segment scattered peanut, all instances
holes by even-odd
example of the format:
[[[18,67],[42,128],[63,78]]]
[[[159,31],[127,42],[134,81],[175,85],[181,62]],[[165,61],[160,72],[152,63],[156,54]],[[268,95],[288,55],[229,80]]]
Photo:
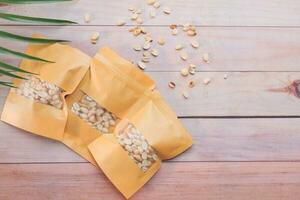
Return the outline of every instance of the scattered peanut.
[[[173,82],[169,82],[168,86],[170,87],[168,88],[174,89],[176,86],[177,85]]]
[[[172,35],[178,35],[178,29],[174,28],[176,29],[172,29]]]
[[[188,92],[183,92],[182,95],[186,100],[187,98],[188,100],[189,96]]]
[[[184,77],[188,76],[189,72],[187,68],[183,68],[182,70],[181,68],[181,75]]]
[[[188,23],[186,24],[184,24],[183,27],[183,31],[187,33],[188,36],[196,36],[197,35],[196,28],[195,26]]]
[[[192,64],[190,64],[188,70],[191,75],[194,75],[196,72],[196,65]]]
[[[157,2],[155,1],[157,0],[147,0],[148,5],[152,5]]]
[[[133,12],[137,10],[137,8],[133,5],[129,5],[128,8],[128,10]]]
[[[228,78],[228,74],[224,74],[223,78],[226,80]]]
[[[160,4],[157,0],[153,5],[154,8],[158,9],[160,6]]]
[[[100,35],[99,32],[96,32],[92,34],[91,38],[91,42],[92,44],[96,44],[98,40]]]
[[[159,45],[163,46],[165,44],[165,40],[163,38],[159,38],[157,41]]]
[[[86,15],[85,13],[84,19],[85,23],[89,23],[91,20],[91,16],[88,12]]]
[[[210,58],[208,53],[204,53],[202,57],[202,58],[204,62],[209,64],[210,62]]]
[[[188,59],[188,56],[186,52],[181,52],[180,54],[180,58],[185,61]]]
[[[137,64],[140,69],[145,70],[146,69],[146,65],[142,62],[138,62]]]
[[[143,19],[139,17],[136,19],[136,23],[139,24],[143,24]]]
[[[211,82],[211,78],[207,78],[203,80],[203,84],[206,85],[207,85]]]
[[[155,18],[156,17],[156,13],[155,10],[151,10],[149,14],[150,16],[150,18]]]
[[[177,29],[178,25],[177,27],[177,24],[171,24],[170,26],[169,24],[169,28],[173,30],[173,29]]]
[[[149,63],[150,59],[149,57],[142,57],[141,61],[144,63]]]
[[[151,47],[151,43],[149,42],[145,42],[143,46],[144,51],[145,50],[149,50]]]
[[[188,86],[191,88],[193,88],[195,85],[195,81],[191,80],[188,82]]]
[[[163,12],[168,15],[171,14],[171,9],[167,7],[165,7],[164,9],[163,7]]]
[[[153,41],[152,37],[149,35],[145,35],[144,38],[146,42],[148,42],[152,43]]]
[[[192,47],[197,49],[197,47],[198,49],[200,45],[199,44],[197,41],[192,41],[191,44]]]
[[[158,50],[154,49],[153,50],[152,48],[151,53],[154,57],[157,57],[159,54]]]
[[[135,51],[141,51],[142,49],[143,48],[139,45],[134,45],[133,48]]]
[[[134,20],[138,20],[136,19],[140,16],[136,13],[133,13],[131,16],[131,20],[136,21]]]
[[[123,26],[127,23],[123,20],[118,20],[116,24],[118,26]]]
[[[175,47],[176,51],[177,49],[178,51],[183,49],[184,48],[182,44],[177,44]]]

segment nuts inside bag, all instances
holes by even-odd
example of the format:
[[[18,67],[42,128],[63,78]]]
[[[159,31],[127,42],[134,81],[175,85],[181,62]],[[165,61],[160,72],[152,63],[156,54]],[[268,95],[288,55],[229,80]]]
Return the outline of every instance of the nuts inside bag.
[[[16,93],[36,102],[48,105],[53,106],[58,109],[62,109],[63,105],[63,94],[61,94],[65,91],[54,84],[44,81],[35,76],[26,76],[27,80],[24,80],[16,90]]]
[[[112,113],[108,111],[104,108],[102,107],[95,101],[90,97],[88,95],[84,95],[80,100],[81,101],[73,103],[71,110],[88,124],[102,133],[109,133],[109,130],[115,126],[116,125],[117,117]]]
[[[122,59],[109,49],[106,48],[99,51],[99,53],[95,56],[97,65],[102,70],[108,65],[107,72],[113,71],[116,76],[122,76],[119,80],[122,85],[129,85],[133,83],[135,87],[131,86],[130,88],[134,88],[130,93],[126,92],[121,93],[119,88],[110,87],[110,93],[117,94],[115,100],[119,102],[118,98],[122,99],[123,94],[131,96],[133,101],[125,107],[122,107],[121,120],[116,126],[112,134],[101,135],[88,146],[91,154],[98,165],[112,182],[126,198],[130,197],[149,180],[158,170],[161,164],[161,160],[171,159],[188,149],[192,144],[192,139],[188,133],[177,118],[176,114],[172,111],[160,94],[154,89],[153,85],[146,88],[142,93],[138,93],[142,83],[146,85],[147,81],[143,81],[143,78],[148,79],[147,75],[144,74],[137,77],[132,72],[135,66],[127,65],[123,65]],[[113,86],[116,79],[108,78]],[[106,63],[104,66],[98,63]]]
[[[110,180],[126,198],[129,198],[147,182],[159,169],[161,165],[161,161],[155,152],[141,132],[131,123],[124,118],[116,127],[114,134],[109,134],[103,135],[90,144],[89,148],[97,163],[104,173]]]
[[[116,136],[120,145],[127,151],[130,158],[137,164],[139,168],[145,172],[146,172],[151,165],[158,159],[158,157],[151,146],[149,144],[145,137],[143,136],[133,124],[129,123],[124,129],[118,132]]]
[[[42,62],[37,62],[29,60],[21,60],[20,68],[37,75],[28,76],[26,80],[15,79],[14,83],[19,89],[11,89],[5,103],[1,117],[1,120],[12,125],[30,132],[36,134],[56,140],[62,140],[63,138],[64,130],[68,115],[65,100],[65,96],[71,94],[79,84],[89,68],[90,61],[90,57],[80,51],[69,46],[55,43],[50,45],[29,45],[25,53],[51,61],[54,63]]]
[[[120,57],[108,48],[103,48],[100,56],[102,60],[92,59],[90,69],[74,93],[68,96],[66,100],[69,110],[68,120],[66,125],[63,142],[65,144],[87,160],[96,165],[96,162],[88,149],[88,145],[103,134],[108,134],[113,133],[115,128],[119,121],[123,119],[128,110],[133,106],[144,93],[147,90],[153,86],[154,82],[149,78],[143,79],[144,75],[137,69],[124,72],[119,69],[132,69],[132,64]],[[131,82],[125,81],[127,72],[131,74],[136,78]]]

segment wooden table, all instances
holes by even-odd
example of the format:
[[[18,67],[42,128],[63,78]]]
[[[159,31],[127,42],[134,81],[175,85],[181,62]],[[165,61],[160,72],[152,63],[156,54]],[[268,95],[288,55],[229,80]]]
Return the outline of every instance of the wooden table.
[[[265,200],[300,200],[300,85],[293,81],[300,79],[300,1],[292,0],[279,1],[271,0],[202,0],[165,0],[161,3],[173,9],[170,16],[159,13],[155,19],[145,18],[145,24],[154,37],[163,36],[168,42],[160,51],[160,57],[151,60],[146,72],[157,81],[157,86],[195,139],[195,145],[184,154],[163,164],[162,168],[155,177],[140,190],[132,199],[162,199]],[[28,199],[32,200],[49,199],[123,199],[121,195],[101,172],[60,143],[30,134],[0,122],[0,200]],[[6,7],[0,8],[20,14],[30,14],[35,16],[63,18],[78,21],[80,25],[66,27],[22,25],[1,20],[1,29],[22,34],[42,33],[49,37],[72,40],[72,44],[92,56],[102,45],[109,45],[126,58],[136,60],[139,54],[130,48],[141,39],[136,39],[128,33],[129,26],[119,27],[115,26],[116,21],[130,18],[127,8],[130,3],[139,5],[142,9],[148,9],[144,1],[136,0],[126,1],[110,0],[112,1],[81,0],[73,3],[32,6]],[[189,47],[187,51],[190,57],[188,62],[181,61],[174,49],[177,42],[187,43],[192,39],[181,34],[172,37],[168,24],[190,22],[198,26],[199,40],[202,47],[196,51]],[[195,76],[183,79],[178,72],[188,63],[194,63],[200,66]],[[189,89],[190,99],[184,100],[181,95],[182,91],[187,90],[186,84],[191,78],[198,82],[195,88]],[[25,50],[25,44],[1,40],[1,45],[20,50]],[[100,32],[101,36],[97,45],[92,45],[89,40],[93,32]],[[201,60],[201,54],[206,52],[211,54],[211,64],[204,64]],[[290,85],[297,93],[289,93],[283,89],[279,93],[271,90],[275,88],[284,88]],[[8,89],[0,88],[0,101],[3,106]],[[171,91],[166,84],[172,80],[178,84],[177,90]],[[92,14],[92,21],[86,25],[83,20],[85,13]],[[212,78],[211,83],[206,86],[201,83],[204,78]],[[18,63],[14,58],[4,58],[7,62]],[[224,74],[228,74],[228,80],[223,79]]]

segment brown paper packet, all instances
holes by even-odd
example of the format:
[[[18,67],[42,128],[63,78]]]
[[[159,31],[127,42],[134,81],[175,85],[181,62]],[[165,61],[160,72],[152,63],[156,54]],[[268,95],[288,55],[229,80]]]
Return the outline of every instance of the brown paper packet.
[[[102,63],[107,63],[111,70],[117,69],[116,73],[121,75],[124,81],[128,83],[135,83],[136,86],[141,84],[145,89],[143,94],[139,96],[138,100],[127,109],[126,108],[126,113],[123,118],[127,118],[128,119],[141,130],[151,144],[156,149],[159,154],[161,159],[164,160],[173,158],[184,151],[192,145],[192,138],[178,119],[176,114],[172,110],[158,91],[154,90],[155,86],[153,80],[148,76],[129,62],[120,56],[109,48],[106,47],[99,50],[95,57],[95,59]],[[103,67],[99,65],[100,68]]]
[[[62,142],[77,153],[90,162],[95,165],[95,162],[89,151],[87,150],[86,146],[92,142],[94,140],[101,135],[97,131],[97,130],[93,128],[76,115],[75,113],[71,111],[71,107],[73,103],[78,101],[82,98],[84,94],[79,88],[81,88],[81,84],[76,91],[71,95],[68,96],[66,100],[68,107],[68,118],[64,132],[64,134]],[[82,83],[88,78],[89,74],[88,72],[82,82]]]
[[[114,52],[108,48],[102,48],[91,62],[90,70],[86,75],[79,86],[73,94],[68,96],[66,100],[69,108],[69,115],[64,135],[63,142],[65,144],[87,160],[96,165],[93,157],[87,148],[89,144],[102,134],[101,132],[92,127],[71,111],[73,103],[77,102],[85,95],[87,95],[97,102],[98,104],[114,114],[120,119],[122,119],[130,108],[143,96],[146,91],[154,87],[154,81],[148,77],[138,69],[134,68],[132,64],[119,56]],[[132,81],[127,81],[126,78],[129,74],[133,76]],[[113,129],[110,130],[112,133]]]
[[[154,148],[161,159],[162,160],[172,159],[186,150],[191,146],[193,142],[192,138],[187,131],[183,126],[175,114],[158,91],[150,91],[145,94],[127,113],[126,118],[130,120],[144,135],[147,139],[151,146]]]
[[[153,91],[154,86],[146,90],[126,111],[122,118],[122,122],[128,120],[144,135],[148,142],[154,149],[161,160],[170,159],[182,153],[192,145],[192,139],[180,122],[177,118],[176,114],[172,111],[165,101],[157,91]],[[126,198],[130,197],[152,177],[158,169],[160,164],[155,165],[155,167],[145,173],[141,171],[121,147],[114,135],[103,135],[90,144],[89,149],[91,152],[98,165],[112,182]],[[112,51],[106,49],[104,52],[102,49],[96,58],[103,62],[113,63],[112,69],[114,65],[119,66],[118,58],[114,52],[112,57],[108,52]],[[123,80],[128,83],[134,82],[137,79],[129,73],[133,66],[124,66],[118,67],[121,71],[116,72],[122,74]],[[117,129],[114,131],[115,135],[118,131]],[[105,52],[109,55],[104,55]],[[120,126],[121,122],[117,125]]]
[[[128,152],[122,148],[117,139],[116,135],[120,130],[124,126],[129,122],[125,119],[120,122],[117,126],[113,134],[103,135],[89,145],[89,148],[93,155],[98,165],[104,173],[120,192],[128,199],[144,185],[159,169],[161,165],[161,161],[159,159],[151,165],[151,167],[144,173],[133,160],[133,159],[128,156]]]
[[[182,153],[192,145],[192,138],[183,127],[175,115],[158,92],[154,91],[141,98],[130,110],[127,114],[126,117],[144,136],[155,151],[160,160],[170,159]],[[130,158],[122,148],[114,136],[110,135],[103,135],[90,144],[89,149],[91,152],[98,165],[112,182],[125,197],[129,198],[149,180],[158,170],[160,164],[145,173],[140,170],[137,166],[132,164],[132,160]],[[114,132],[117,133],[118,129]]]
[[[53,83],[65,91],[62,94],[63,99],[67,95],[72,93],[79,84],[89,67],[90,57],[89,57],[80,51],[69,46],[55,43],[57,44],[45,45],[29,45],[26,53],[38,57],[54,62],[56,63],[38,62],[27,60],[22,60],[19,68],[38,74],[37,77],[50,83]],[[8,96],[1,116],[1,120],[12,125],[38,135],[57,140],[62,140],[67,117],[67,109],[64,101],[64,105],[62,109],[58,109],[54,107],[36,102],[16,94],[16,89],[11,89]],[[15,79],[14,82],[16,86],[20,85],[23,80]]]

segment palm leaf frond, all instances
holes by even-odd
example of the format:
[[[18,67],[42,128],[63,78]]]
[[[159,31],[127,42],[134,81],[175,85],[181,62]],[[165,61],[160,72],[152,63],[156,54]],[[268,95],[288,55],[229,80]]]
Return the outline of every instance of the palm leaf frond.
[[[64,25],[77,24],[77,23],[72,21],[66,20],[55,19],[49,18],[45,18],[33,17],[21,15],[17,15],[1,12],[0,13],[0,18],[12,21],[16,21],[28,23],[40,23],[44,24],[59,25]]]
[[[50,61],[37,57],[26,54],[19,52],[11,50],[8,49],[0,46],[0,54],[10,55],[21,58],[37,61],[47,62],[50,63],[55,63],[51,61]]]
[[[11,72],[5,71],[7,70],[0,69],[0,74],[1,74],[11,77],[21,79],[28,80],[26,78],[19,76]]]
[[[39,38],[27,37],[23,36],[14,34],[8,32],[2,31],[0,29],[0,38],[11,39],[25,42],[34,43],[45,44],[49,43],[66,42],[70,42],[66,40],[50,39]]]
[[[17,87],[13,85],[14,84],[10,82],[6,82],[0,81],[0,85],[8,87],[17,88]]]
[[[12,14],[0,11],[0,19],[3,19],[11,21],[15,21],[19,22],[36,24],[55,25],[69,25],[76,24],[78,23],[68,20],[63,20],[51,18],[44,18],[19,15]],[[49,39],[29,37],[15,34],[0,30],[0,38],[12,40],[16,40],[24,42],[35,43],[39,43],[44,44],[62,42],[70,42],[66,40]],[[0,76],[2,75],[7,76],[12,78],[23,79],[27,79],[14,73],[18,72],[24,73],[35,74],[30,72],[29,72],[12,65],[0,61]],[[52,63],[54,62],[37,57],[29,55],[25,53],[20,52],[8,49],[4,47],[0,46],[0,54],[17,57],[19,58],[28,59],[35,61],[39,61]],[[34,4],[45,3],[64,2],[73,1],[71,0],[0,0],[0,6],[14,4]],[[13,83],[2,81],[0,81],[0,85],[8,87],[16,88]]]
[[[24,70],[12,65],[5,63],[1,61],[0,62],[0,68],[3,68],[4,69],[18,72],[31,74],[35,74],[36,73],[32,73]]]

